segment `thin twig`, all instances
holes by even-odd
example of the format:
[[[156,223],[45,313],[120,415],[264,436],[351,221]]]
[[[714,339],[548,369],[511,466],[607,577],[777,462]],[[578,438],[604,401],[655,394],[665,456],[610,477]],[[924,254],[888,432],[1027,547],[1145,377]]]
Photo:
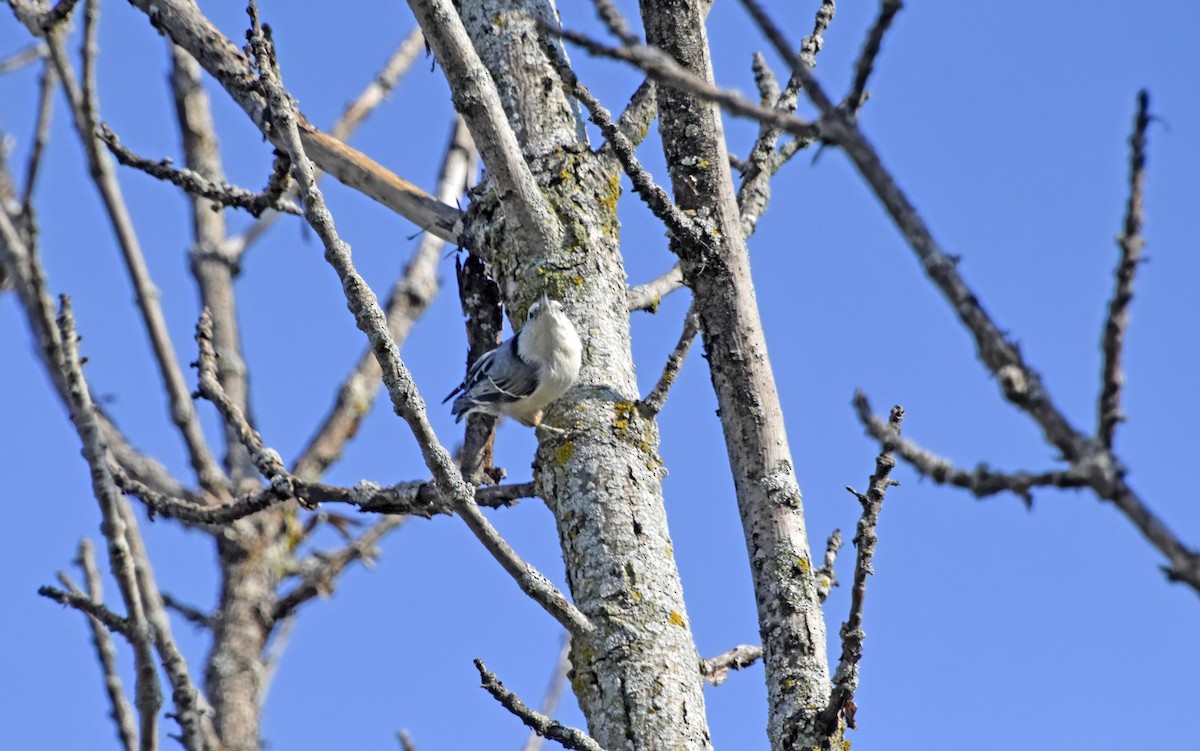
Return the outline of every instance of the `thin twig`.
[[[46,146],[50,136],[53,107],[53,91],[57,83],[57,75],[51,62],[47,61],[43,66],[39,86],[39,96],[38,111],[34,133],[26,165],[23,195],[21,200],[22,212],[28,221],[33,217],[33,195]]]
[[[1114,275],[1116,280],[1114,293],[1109,305],[1104,330],[1102,347],[1104,355],[1102,389],[1099,401],[1099,415],[1098,438],[1107,447],[1112,448],[1116,426],[1123,418],[1120,408],[1121,390],[1125,379],[1121,363],[1125,334],[1129,321],[1129,307],[1132,300],[1134,280],[1144,243],[1141,233],[1143,221],[1143,196],[1146,160],[1146,134],[1150,121],[1148,92],[1142,89],[1138,96],[1138,103],[1130,145],[1129,192],[1122,234],[1117,240],[1121,253]]]
[[[694,222],[673,203],[665,190],[657,184],[635,155],[633,145],[613,122],[610,114],[580,81],[560,53],[556,42],[546,35],[542,46],[544,52],[560,77],[565,91],[582,103],[589,113],[589,119],[598,126],[607,140],[611,150],[632,182],[634,190],[652,212],[667,228],[670,233],[681,240],[693,243],[700,242],[698,229]],[[542,24],[542,31],[554,31],[548,24]]]
[[[849,615],[841,628],[842,651],[838,666],[832,679],[833,687],[829,702],[821,716],[826,733],[831,736],[835,733],[839,716],[844,717],[847,727],[856,728],[854,716],[855,708],[853,698],[859,682],[859,669],[865,635],[862,629],[864,602],[867,576],[874,573],[872,562],[878,541],[876,530],[887,488],[899,483],[888,478],[896,463],[893,455],[894,439],[899,437],[904,413],[903,408],[897,405],[892,408],[889,419],[889,426],[894,438],[884,443],[883,449],[876,459],[875,472],[871,475],[867,494],[861,494],[848,487],[848,491],[857,497],[862,506],[862,512],[853,541],[857,549]]]
[[[673,267],[652,281],[628,289],[627,306],[630,311],[641,311],[656,312],[663,297],[683,287],[684,283],[681,265],[677,262]]]
[[[381,70],[345,109],[330,129],[329,136],[339,141],[347,142],[374,110],[385,101],[403,76],[409,69],[424,46],[424,39],[419,27],[409,33],[387,60]],[[240,264],[245,253],[273,224],[279,216],[278,212],[267,211],[238,236],[229,239],[224,249],[233,263]],[[300,194],[295,185],[291,185],[283,197],[288,200],[293,200]],[[325,173],[321,172],[318,177],[323,177]]]
[[[46,57],[48,50],[44,42],[39,40],[31,43],[26,47],[0,60],[0,75],[12,72]]]
[[[170,159],[155,161],[140,156],[123,146],[116,135],[107,124],[101,124],[97,134],[120,164],[140,170],[153,177],[171,183],[193,195],[204,197],[221,205],[245,210],[255,217],[260,217],[265,210],[272,210],[299,216],[303,212],[298,205],[269,192],[257,193],[226,182],[213,182],[191,169],[179,169],[172,167]]]
[[[720,105],[731,114],[772,124],[785,132],[811,137],[819,134],[818,126],[776,109],[755,104],[736,91],[717,87],[685,70],[659,49],[647,46],[629,46],[615,47],[601,43],[583,34],[546,25],[541,27],[551,34],[559,36],[592,54],[632,63],[660,83],[679,89]]]
[[[957,272],[955,259],[943,252],[925,222],[863,134],[830,99],[753,0],[742,0],[766,31],[780,53],[803,80],[806,95],[822,114],[822,135],[843,149],[883,205],[922,263],[927,275],[945,296],[975,340],[980,359],[997,378],[1006,399],[1027,413],[1040,427],[1047,441],[1055,446],[1100,498],[1112,501],[1148,541],[1168,559],[1167,576],[1173,581],[1183,581],[1200,593],[1200,552],[1183,543],[1127,484],[1124,465],[1102,442],[1075,429],[1050,397],[1037,372],[1025,361],[1021,352],[984,310],[981,301]]]
[[[372,527],[348,545],[337,551],[321,556],[321,565],[306,575],[303,582],[277,600],[272,617],[277,621],[292,616],[301,605],[318,596],[327,597],[332,594],[337,580],[352,563],[361,559],[366,561],[375,555],[377,543],[387,534],[405,523],[409,517],[391,516],[377,521]]]
[[[819,598],[823,603],[827,598],[829,593],[833,587],[838,585],[835,574],[836,557],[842,546],[843,542],[840,530],[835,529],[828,539],[823,564],[814,571]]]
[[[436,485],[426,481],[408,482],[385,487],[365,480],[351,488],[305,482],[290,474],[287,479],[300,495],[311,503],[345,503],[356,506],[360,511],[402,516],[409,515],[427,518],[455,513],[452,501],[439,495]],[[158,492],[130,475],[114,464],[112,470],[115,480],[122,491],[136,497],[144,503],[150,516],[160,515],[190,524],[207,525],[224,525],[291,500],[269,488],[226,504],[211,505]],[[534,483],[520,483],[476,489],[475,496],[477,505],[495,508],[511,506],[518,499],[536,496]]]
[[[982,463],[972,471],[958,468],[949,460],[926,450],[909,438],[895,436],[887,423],[875,415],[866,396],[856,391],[854,402],[856,413],[870,435],[881,444],[890,443],[902,458],[921,474],[940,484],[947,484],[968,490],[979,499],[1004,492],[1010,492],[1018,496],[1029,506],[1033,503],[1032,489],[1038,487],[1076,488],[1088,486],[1088,476],[1075,469],[1046,471],[1035,473],[1022,471],[1001,473]]]
[[[81,592],[66,591],[50,586],[43,586],[38,588],[38,594],[59,603],[78,610],[101,624],[110,631],[121,635],[129,639],[133,638],[133,627],[129,620],[116,614],[101,603]]]
[[[763,652],[762,647],[757,645],[740,645],[714,657],[701,660],[701,672],[707,682],[714,686],[719,685],[727,679],[730,670],[739,670],[749,666],[761,659]]]
[[[368,347],[360,357],[354,369],[342,382],[333,406],[293,465],[293,473],[308,481],[315,481],[341,456],[348,441],[357,433],[363,419],[369,411],[382,384],[379,364]],[[434,234],[426,234],[393,288],[384,310],[389,330],[398,346],[404,342],[418,319],[422,316],[440,289],[437,265],[445,242]],[[452,204],[464,191],[468,177],[475,169],[477,156],[464,122],[456,117],[442,163],[436,191],[437,200]]]
[[[563,693],[568,673],[571,668],[570,654],[571,650],[571,640],[569,635],[564,634],[561,647],[553,669],[551,677],[539,709],[540,714],[547,717],[553,716]],[[533,730],[528,738],[522,751],[540,751],[545,737]]]
[[[407,730],[403,729],[397,732],[397,740],[401,747],[402,751],[417,751],[417,747],[410,733]]]
[[[95,619],[88,618],[94,648],[103,673],[105,689],[109,699],[111,713],[122,747],[128,751],[134,751],[138,744],[134,712],[125,694],[117,665],[117,653],[109,629]],[[92,602],[103,603],[102,580],[95,561],[94,548],[90,540],[85,538],[80,541],[75,562],[82,572],[87,595]]]
[[[488,670],[480,659],[475,659],[474,663],[480,674],[483,688],[491,694],[496,700],[536,733],[557,742],[567,749],[577,749],[581,751],[603,751],[602,747],[584,731],[563,724],[530,708],[516,695],[504,687],[495,674]]]
[[[201,487],[219,497],[224,493],[225,476],[209,450],[199,423],[171,341],[159,301],[158,291],[150,277],[141,248],[111,162],[96,135],[96,109],[94,88],[81,89],[63,47],[62,39],[55,33],[47,36],[50,53],[72,111],[76,131],[83,142],[91,174],[102,199],[134,288],[137,302],[168,396],[171,418],[179,430],[188,451],[190,461]],[[85,61],[95,58],[95,45],[86,45],[91,34],[85,34]],[[86,66],[91,73],[95,67],[89,62]]]
[[[669,391],[680,371],[693,342],[700,329],[699,313],[693,303],[685,315],[682,333],[673,351],[668,357],[659,380],[648,396],[639,403],[639,408],[645,418],[651,419],[660,412],[666,400]]]
[[[132,558],[125,538],[125,522],[120,512],[121,496],[108,469],[106,453],[78,353],[76,328],[69,298],[65,295],[60,298],[60,311],[57,323],[61,345],[57,360],[71,399],[71,417],[83,445],[83,452],[91,470],[93,492],[99,503],[103,519],[102,530],[106,539],[111,569],[120,589],[127,614],[128,627],[126,634],[133,648],[135,660],[135,699],[140,721],[139,737],[141,750],[151,751],[157,747],[158,712],[162,704],[162,696],[152,649],[150,632]]]
[[[866,41],[855,64],[855,75],[851,89],[845,100],[846,105],[850,112],[856,112],[867,99],[866,87],[876,59],[881,49],[882,41],[896,15],[903,7],[901,0],[882,0],[877,18],[870,30]]]
[[[750,150],[737,196],[744,235],[749,238],[756,230],[758,221],[767,208],[770,198],[770,180],[796,152],[817,142],[815,136],[797,136],[779,150],[775,148],[782,131],[773,125],[762,123],[754,144]],[[772,104],[776,109],[790,113],[796,110],[801,81],[794,73],[783,90],[779,92],[778,83],[765,58],[759,53],[755,53],[752,66],[763,105]],[[802,40],[799,58],[810,68],[816,66],[816,56],[823,47],[824,35],[835,14],[835,0],[824,0],[816,11],[812,33]]]
[[[287,471],[278,453],[264,445],[261,435],[248,422],[241,408],[228,397],[217,376],[217,358],[213,343],[213,321],[211,311],[205,307],[196,328],[196,341],[200,350],[197,365],[199,377],[199,393],[215,405],[225,421],[226,426],[232,430],[243,447],[248,451],[252,462],[276,496],[282,499],[297,499],[305,503],[305,497],[299,495],[293,479]]]
[[[117,508],[124,522],[125,538],[133,565],[149,628],[161,663],[171,685],[174,710],[170,715],[182,728],[181,744],[189,751],[207,751],[221,748],[213,724],[213,710],[192,681],[187,663],[173,636],[171,627],[136,519],[128,503],[121,498]]]
[[[619,39],[624,45],[637,45],[640,41],[639,37],[632,33],[628,22],[611,0],[593,0],[598,17],[612,35]]]
[[[214,624],[214,617],[198,608],[183,602],[166,593],[162,593],[161,596],[164,607],[177,613],[187,621],[201,628],[210,629]]]
[[[360,329],[369,337],[395,412],[410,426],[440,494],[452,500],[456,512],[524,591],[573,634],[586,634],[595,627],[544,575],[518,556],[482,514],[474,501],[474,491],[463,479],[449,454],[439,441],[429,422],[421,397],[387,327],[386,316],[370,288],[355,269],[348,246],[341,240],[315,180],[313,166],[305,153],[296,122],[294,105],[283,87],[270,42],[259,25],[255,3],[251,0],[252,31],[248,39],[256,57],[274,131],[292,160],[293,176],[299,184],[307,221],[325,246],[325,258],[339,276],[349,307]],[[517,221],[527,221],[540,212],[517,197],[527,213]],[[436,18],[448,18],[450,11],[444,3],[437,3]],[[535,235],[546,228],[526,228]],[[459,21],[456,33],[465,34]],[[522,160],[521,167],[528,173],[528,166]],[[540,197],[535,205],[545,205]],[[424,13],[433,13],[427,6]]]

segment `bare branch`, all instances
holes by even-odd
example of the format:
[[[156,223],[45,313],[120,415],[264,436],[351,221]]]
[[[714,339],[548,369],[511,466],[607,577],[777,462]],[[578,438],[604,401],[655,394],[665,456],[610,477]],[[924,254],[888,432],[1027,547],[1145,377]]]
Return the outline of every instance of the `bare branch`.
[[[495,674],[488,670],[480,659],[475,659],[474,663],[480,674],[483,688],[491,694],[496,700],[536,733],[557,742],[567,749],[577,749],[581,751],[603,751],[602,747],[584,731],[565,725],[530,708],[518,697],[504,687]]]
[[[315,181],[313,166],[304,152],[291,101],[282,86],[270,44],[258,24],[255,3],[250,4],[253,26],[249,44],[257,56],[274,130],[292,160],[293,176],[299,184],[307,221],[324,244],[326,260],[338,274],[349,307],[360,329],[368,335],[396,414],[404,419],[414,434],[439,493],[452,500],[455,510],[489,551],[513,577],[524,592],[541,605],[572,633],[585,634],[594,626],[548,579],[516,554],[489,523],[474,502],[474,490],[463,480],[448,451],[441,445],[428,420],[421,397],[387,327],[386,318],[373,292],[355,269],[348,246],[341,240]],[[424,4],[418,14],[428,35],[431,20],[450,21],[451,10],[438,1],[436,9]],[[438,33],[465,34],[455,13],[452,20],[458,31],[439,28]],[[545,227],[525,229],[537,236]],[[441,38],[433,47],[449,43],[448,38]],[[499,137],[496,132],[488,132],[489,139]],[[545,207],[540,195],[537,204],[527,204]],[[448,64],[439,49],[439,59]],[[534,210],[526,219],[538,215]],[[522,221],[518,212],[513,218]]]
[[[38,594],[59,603],[76,609],[98,622],[110,631],[120,634],[131,640],[133,639],[133,627],[128,620],[114,613],[101,603],[80,592],[66,591],[48,586],[43,586],[38,588]]]
[[[1028,507],[1033,501],[1031,489],[1037,487],[1080,488],[1088,486],[1088,477],[1079,471],[1070,469],[1032,473],[1023,471],[1011,473],[996,471],[983,464],[970,471],[955,467],[952,462],[923,448],[910,439],[895,435],[888,424],[873,414],[867,396],[857,391],[854,398],[854,405],[859,418],[870,435],[881,444],[892,446],[897,453],[920,473],[939,484],[947,484],[966,489],[980,499],[1003,492],[1010,492],[1021,497]]]
[[[668,357],[659,380],[648,396],[639,403],[639,408],[646,419],[651,419],[661,411],[669,391],[680,371],[693,342],[700,330],[699,315],[693,302],[685,315],[682,333],[673,351]]]
[[[217,356],[213,344],[213,318],[210,309],[204,308],[196,328],[196,339],[199,349],[199,358],[197,364],[199,376],[199,393],[214,404],[224,419],[226,424],[249,453],[251,461],[259,472],[268,482],[273,492],[281,499],[295,498],[306,504],[304,497],[298,494],[295,484],[277,452],[264,445],[260,434],[249,425],[241,408],[228,397],[217,376]]]
[[[387,534],[405,523],[409,518],[401,516],[392,516],[381,519],[354,541],[340,550],[321,556],[322,563],[317,569],[305,575],[303,582],[279,599],[276,603],[272,618],[277,621],[292,616],[301,605],[318,596],[326,597],[332,594],[337,579],[352,563],[360,559],[367,560],[375,554],[375,545]]]
[[[563,642],[554,666],[550,681],[539,709],[539,714],[548,717],[552,717],[557,707],[565,686],[568,672],[571,668],[570,654],[571,648],[571,640],[569,635],[564,635]],[[544,736],[535,731],[531,732],[522,751],[540,751],[543,745]]]
[[[401,78],[409,69],[424,46],[424,37],[416,27],[399,45],[376,76],[346,108],[330,129],[329,136],[345,143],[376,108],[386,100]],[[246,250],[264,234],[280,215],[276,212],[267,211],[242,233],[228,241],[224,250],[235,264],[240,262]],[[292,201],[298,194],[298,189],[292,184],[283,196]],[[452,202],[438,198],[448,205]],[[318,177],[324,177],[323,171]]]
[[[33,218],[32,201],[42,160],[50,134],[53,109],[53,92],[58,80],[53,65],[49,61],[43,65],[39,86],[39,99],[37,119],[33,138],[26,166],[22,201],[22,212],[28,222]]]
[[[182,729],[182,743],[188,751],[212,751],[220,748],[212,722],[213,711],[192,681],[187,664],[172,634],[172,630],[140,532],[135,516],[127,503],[122,498],[117,508],[125,524],[125,536],[154,645],[171,684],[174,709],[172,715]]]
[[[653,178],[636,157],[633,145],[613,122],[610,114],[581,82],[559,52],[557,45],[548,35],[555,32],[554,27],[544,23],[539,26],[544,35],[543,50],[558,73],[565,91],[583,104],[589,113],[589,119],[598,126],[608,142],[610,152],[614,154],[631,180],[635,191],[655,216],[666,225],[669,233],[692,242],[700,241],[697,227],[671,200],[665,190],[655,183]]]
[[[1104,353],[1102,388],[1099,403],[1099,423],[1097,436],[1104,446],[1111,448],[1117,424],[1123,419],[1120,409],[1121,390],[1124,380],[1121,360],[1125,334],[1129,321],[1129,306],[1132,300],[1134,279],[1144,243],[1141,233],[1143,218],[1143,196],[1146,160],[1146,134],[1150,121],[1148,91],[1142,90],[1139,94],[1133,132],[1130,138],[1130,188],[1122,234],[1117,239],[1121,252],[1115,273],[1116,283],[1105,323],[1102,348]]]
[[[91,470],[93,492],[99,503],[103,519],[102,529],[107,543],[111,569],[120,589],[127,613],[128,627],[125,633],[133,648],[136,668],[135,699],[140,721],[140,748],[146,751],[157,747],[157,714],[163,702],[151,645],[150,629],[147,622],[133,561],[126,540],[125,522],[120,512],[122,499],[108,468],[105,449],[86,382],[83,375],[77,347],[77,336],[69,298],[62,295],[58,321],[60,350],[56,358],[71,401],[71,417],[83,445],[83,452]]]
[[[879,12],[855,65],[855,74],[852,87],[844,102],[851,113],[855,112],[865,103],[867,96],[866,86],[873,69],[874,62],[880,51],[883,38],[898,12],[902,9],[903,3],[899,0],[882,0]]]
[[[308,483],[293,475],[288,475],[287,480],[300,496],[312,503],[347,503],[358,507],[360,511],[403,516],[409,515],[427,518],[456,513],[450,500],[440,495],[434,484],[426,481],[408,482],[385,487],[365,480],[351,489],[318,483]],[[190,524],[207,525],[223,525],[291,500],[269,488],[227,504],[209,505],[159,492],[127,474],[114,464],[111,468],[115,480],[122,491],[136,497],[144,503],[150,516],[160,515]],[[535,497],[536,493],[533,483],[521,483],[476,489],[475,498],[477,505],[495,508],[511,506],[519,498]]]
[[[878,541],[876,528],[887,488],[898,483],[888,478],[896,462],[892,455],[894,439],[899,437],[904,411],[901,406],[894,406],[891,411],[888,424],[893,436],[893,440],[885,442],[881,453],[877,456],[875,470],[870,479],[867,494],[861,494],[847,486],[847,490],[857,497],[863,509],[853,541],[857,549],[849,616],[841,628],[842,654],[833,678],[833,689],[827,706],[821,716],[825,731],[830,737],[836,733],[838,716],[844,717],[848,728],[855,729],[853,698],[859,682],[859,666],[865,634],[862,629],[863,611],[867,576],[873,574],[872,561]]]
[[[672,268],[652,281],[631,288],[628,293],[628,310],[633,311],[643,310],[650,312],[656,312],[661,299],[667,295],[683,287],[684,283],[681,266],[677,262]]]
[[[294,464],[294,474],[308,481],[314,481],[341,456],[346,444],[357,432],[363,418],[368,412],[382,383],[379,363],[368,348],[361,356],[353,371],[343,380],[334,404]],[[398,346],[402,344],[441,288],[436,266],[445,243],[439,237],[427,233],[392,290],[384,311],[389,330]],[[469,175],[473,172],[477,159],[469,134],[461,118],[456,118],[440,171],[436,193],[438,200],[452,204],[463,191]]]
[[[162,593],[161,597],[164,607],[177,613],[186,620],[196,626],[207,629],[212,628],[214,620],[213,616],[196,607],[183,602],[166,593]]]
[[[840,530],[835,529],[828,539],[823,563],[815,572],[820,600],[824,602],[832,588],[838,584],[835,575],[835,569],[836,557],[843,544]]]
[[[717,87],[685,70],[659,49],[648,46],[631,46],[613,47],[596,41],[586,35],[568,30],[546,27],[547,32],[567,40],[594,55],[625,61],[633,64],[658,82],[718,104],[731,114],[772,124],[783,131],[811,138],[819,134],[818,127],[785,112],[755,104],[736,91]]]
[[[24,48],[0,60],[0,75],[12,72],[46,57],[48,50],[44,42],[40,41],[34,41]]]
[[[627,21],[611,0],[593,0],[598,17],[612,35],[619,39],[624,45],[637,45],[640,41],[638,36],[631,31]]]
[[[719,685],[727,679],[730,670],[739,670],[749,666],[761,659],[763,652],[762,647],[755,645],[740,645],[711,658],[701,660],[701,671],[707,681],[712,685]]]
[[[211,455],[196,416],[185,381],[172,345],[158,298],[158,292],[150,277],[141,248],[111,163],[96,136],[96,107],[94,89],[94,23],[89,23],[85,35],[85,63],[84,88],[80,87],[65,52],[62,40],[55,32],[46,36],[51,56],[72,111],[75,128],[83,143],[93,179],[102,199],[135,291],[138,305],[168,396],[172,420],[179,430],[189,454],[191,464],[202,487],[219,496],[224,491],[224,474]],[[85,21],[95,14],[85,12]]]
[[[297,125],[307,154],[324,170],[340,181],[392,209],[424,229],[450,241],[457,241],[461,212],[455,207],[443,204],[361,153],[313,126],[301,117]],[[154,27],[192,55],[221,84],[257,127],[267,132],[267,103],[250,64],[238,47],[209,22],[192,0],[131,0],[131,4],[147,15]]]
[[[397,732],[397,740],[401,747],[401,751],[417,751],[417,747],[410,733],[406,730],[403,729]]]
[[[113,719],[121,745],[127,751],[134,751],[138,744],[133,708],[128,702],[118,671],[116,650],[108,628],[94,618],[88,618],[92,635],[93,645],[100,663]],[[89,539],[85,538],[80,541],[75,562],[82,572],[88,598],[95,603],[103,603],[102,580],[95,561],[93,545]]]
[[[173,184],[191,194],[209,199],[225,206],[244,209],[257,218],[268,209],[300,216],[302,211],[295,203],[281,198],[278,194],[273,195],[271,191],[256,193],[226,182],[217,183],[190,169],[177,169],[170,166],[171,159],[155,161],[141,157],[123,146],[116,135],[107,124],[99,124],[98,136],[122,165],[140,170],[153,177]]]
[[[504,186],[500,198],[510,229],[531,248],[551,248],[557,246],[562,229],[535,180],[505,113],[495,84],[488,70],[481,61],[457,11],[449,0],[409,0],[409,4],[424,32],[426,40],[434,52],[457,100],[473,102],[472,106],[460,108],[485,165],[498,184]]]
[[[773,125],[762,123],[757,137],[747,159],[738,193],[738,203],[741,214],[743,231],[748,238],[756,229],[758,220],[765,211],[770,199],[770,180],[797,151],[816,142],[815,135],[797,136],[780,150],[775,148],[782,131]],[[801,82],[793,73],[782,93],[778,88],[778,83],[765,58],[756,52],[752,65],[761,100],[764,105],[773,104],[776,109],[789,113],[795,111]],[[823,46],[825,33],[834,16],[835,4],[833,0],[823,0],[816,11],[812,33],[803,38],[799,57],[810,68],[816,66],[816,56]]]

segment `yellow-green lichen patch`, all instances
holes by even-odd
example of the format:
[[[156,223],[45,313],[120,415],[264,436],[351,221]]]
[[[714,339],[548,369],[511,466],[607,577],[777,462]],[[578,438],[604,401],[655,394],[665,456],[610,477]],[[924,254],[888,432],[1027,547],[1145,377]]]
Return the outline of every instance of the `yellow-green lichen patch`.
[[[631,420],[636,406],[634,402],[623,401],[614,403],[615,418],[613,423],[615,428],[621,433],[625,433],[629,430]]]
[[[671,624],[680,627],[684,627],[685,623],[683,617],[676,611],[672,610],[669,615],[668,619]]]
[[[574,451],[574,440],[565,440],[555,451],[554,456],[556,463],[560,466],[564,465],[572,458]]]

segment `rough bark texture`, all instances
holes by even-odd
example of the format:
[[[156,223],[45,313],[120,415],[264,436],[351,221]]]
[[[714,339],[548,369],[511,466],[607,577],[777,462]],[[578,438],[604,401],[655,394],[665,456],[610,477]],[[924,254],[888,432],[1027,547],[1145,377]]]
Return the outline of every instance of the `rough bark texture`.
[[[765,661],[769,703],[768,733],[773,750],[809,748],[822,742],[815,720],[830,694],[824,627],[805,529],[801,498],[755,299],[719,111],[715,106],[665,86],[658,87],[659,125],[676,201],[682,209],[693,210],[708,242],[701,244],[673,243],[682,260],[685,279],[693,289],[735,483],[754,584]],[[664,50],[686,68],[706,80],[713,80],[701,5],[693,0],[643,0],[641,4],[648,42]]]
[[[638,396],[631,355],[624,269],[619,249],[616,210],[620,179],[613,164],[588,151],[574,105],[562,94],[553,70],[543,56],[529,17],[556,18],[553,9],[541,1],[513,4],[480,0],[462,3],[461,16],[484,62],[498,82],[526,161],[561,227],[561,244],[545,249],[530,247],[505,229],[495,201],[481,200],[468,229],[484,242],[492,270],[517,318],[543,288],[564,303],[585,344],[583,368],[577,385],[549,411],[547,422],[566,431],[562,436],[542,433],[535,477],[557,520],[572,596],[596,627],[588,636],[572,640],[573,686],[594,738],[606,749],[710,749],[699,665],[687,618],[662,501],[657,425],[640,417],[635,405]]]
[[[261,747],[260,730],[265,647],[273,626],[272,615],[281,568],[272,552],[281,546],[287,519],[295,517],[292,509],[274,508],[233,524],[216,539],[222,578],[219,609],[206,674],[206,692],[213,704],[217,735],[229,751],[252,751]],[[247,373],[241,354],[233,282],[237,269],[222,249],[227,236],[224,216],[206,199],[189,196],[193,225],[193,244],[188,255],[203,305],[213,313],[213,344],[217,354],[218,377],[227,396],[249,418]],[[200,83],[200,67],[187,51],[172,45],[172,85],[187,167],[214,181],[224,179],[208,99]],[[257,472],[232,427],[227,425],[225,466],[233,483],[248,493],[258,489]]]

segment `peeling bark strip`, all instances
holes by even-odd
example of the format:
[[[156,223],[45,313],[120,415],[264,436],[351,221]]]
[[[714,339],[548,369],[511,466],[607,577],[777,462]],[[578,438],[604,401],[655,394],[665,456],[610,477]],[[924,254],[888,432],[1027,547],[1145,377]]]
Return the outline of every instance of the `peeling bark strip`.
[[[567,431],[566,435],[543,435],[536,462],[538,487],[555,515],[573,599],[595,628],[572,639],[573,687],[595,742],[608,749],[710,749],[701,676],[663,507],[657,424],[640,416],[630,346],[625,274],[619,247],[616,208],[621,177],[613,161],[596,157],[587,147],[581,121],[559,85],[545,85],[558,76],[541,51],[534,19],[556,19],[555,9],[543,0],[463,0],[458,17],[434,0],[410,0],[495,183],[473,203],[467,235],[486,239],[488,265],[510,310],[521,312],[541,289],[563,302],[585,345],[583,368],[576,386],[551,410],[546,422]],[[526,169],[534,181],[533,196],[545,202],[560,232],[541,234],[542,242],[528,240],[545,231],[519,218],[536,213],[509,205],[522,199],[514,186],[505,184],[505,172],[521,180]],[[451,41],[460,18],[484,67],[478,76]],[[487,89],[498,89],[502,113],[480,106]],[[519,149],[517,166],[508,149],[515,142]]]
[[[769,706],[768,733],[773,751],[814,747],[824,739],[815,721],[830,692],[823,619],[804,524],[801,496],[793,469],[783,418],[754,296],[748,261],[718,108],[691,95],[662,86],[658,88],[659,125],[676,201],[683,210],[692,210],[703,227],[707,244],[673,241],[673,248],[681,257],[685,277],[694,292],[735,483],[754,582],[767,679]],[[713,77],[700,4],[683,0],[642,0],[641,7],[648,43],[657,46],[691,72],[709,81]]]

